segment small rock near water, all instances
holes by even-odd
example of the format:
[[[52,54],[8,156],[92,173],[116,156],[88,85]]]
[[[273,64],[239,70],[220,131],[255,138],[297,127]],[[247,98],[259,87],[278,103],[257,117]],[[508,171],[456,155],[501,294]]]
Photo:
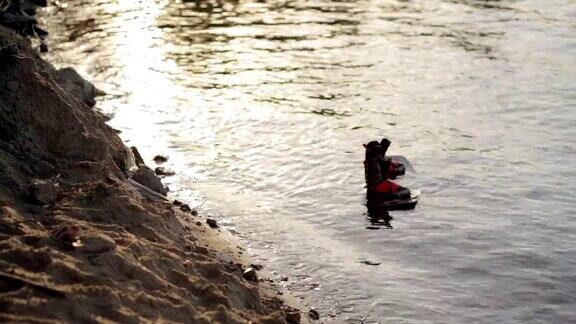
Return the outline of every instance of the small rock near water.
[[[157,155],[152,159],[158,164],[164,163],[168,161],[168,157],[166,157],[161,155]]]
[[[164,167],[158,167],[154,170],[156,174],[156,175],[163,176],[171,176],[175,175],[175,172],[171,170]]]
[[[193,209],[187,204],[177,201],[176,202],[175,200],[174,205],[179,206],[179,209],[184,212],[191,214],[193,216],[197,216],[198,214],[199,213],[195,210],[191,210]],[[178,204],[175,203],[178,202]]]
[[[133,180],[146,187],[163,195],[166,195],[168,191],[162,184],[160,180],[156,175],[152,169],[144,165],[139,167],[137,171],[134,174],[132,178]]]
[[[188,204],[182,203],[181,203],[179,208],[180,208],[181,211],[186,212],[191,212],[192,210]]]
[[[319,312],[313,309],[310,309],[308,313],[309,317],[313,320],[319,320],[320,318],[320,314],[318,313]]]
[[[243,273],[243,278],[250,281],[258,281],[258,278],[257,273],[255,268],[249,267]]]
[[[206,221],[206,223],[210,226],[208,227],[215,228],[219,228],[219,225],[218,225],[216,220],[209,218]]]

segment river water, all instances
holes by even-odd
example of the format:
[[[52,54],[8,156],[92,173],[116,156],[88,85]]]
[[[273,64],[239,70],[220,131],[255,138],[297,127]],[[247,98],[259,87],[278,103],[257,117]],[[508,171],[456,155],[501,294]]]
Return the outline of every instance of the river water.
[[[214,218],[246,242],[252,255],[275,275],[290,277],[283,285],[328,320],[400,323],[576,323],[576,32],[576,2],[569,0],[503,0],[225,1],[81,0],[56,2],[44,15],[44,23],[51,32],[49,58],[57,66],[73,66],[108,93],[97,105],[129,144],[138,146],[150,165],[155,153],[169,156],[166,166],[178,172],[167,180],[173,195]],[[393,140],[390,153],[408,156],[418,173],[399,182],[423,192],[416,210],[392,213],[391,226],[372,225],[365,215],[362,144],[386,135]]]

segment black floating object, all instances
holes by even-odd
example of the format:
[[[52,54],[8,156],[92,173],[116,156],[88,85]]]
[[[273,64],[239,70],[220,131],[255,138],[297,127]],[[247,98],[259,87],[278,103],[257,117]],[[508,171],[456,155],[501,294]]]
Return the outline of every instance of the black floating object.
[[[367,265],[376,266],[377,266],[381,264],[381,262],[376,262],[368,260],[363,260],[360,262]]]

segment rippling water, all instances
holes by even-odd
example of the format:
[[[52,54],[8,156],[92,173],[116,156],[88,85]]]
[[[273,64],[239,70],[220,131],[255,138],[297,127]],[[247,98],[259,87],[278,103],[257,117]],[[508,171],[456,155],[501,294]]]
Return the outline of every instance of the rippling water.
[[[463,323],[468,322],[576,322],[576,85],[576,2],[569,0],[257,1],[82,1],[58,1],[44,16],[52,34],[50,59],[57,65],[72,65],[109,93],[97,106],[113,118],[111,123],[130,144],[137,145],[148,159],[159,153],[169,155],[168,167],[177,170],[177,176],[167,179],[174,194],[212,215],[248,242],[252,254],[276,275],[289,275],[288,288],[325,317],[356,321]],[[387,135],[394,141],[390,153],[407,155],[419,172],[400,183],[423,191],[423,197],[415,211],[393,213],[392,228],[371,225],[365,216],[362,143]],[[380,263],[377,267],[363,264],[362,260]]]

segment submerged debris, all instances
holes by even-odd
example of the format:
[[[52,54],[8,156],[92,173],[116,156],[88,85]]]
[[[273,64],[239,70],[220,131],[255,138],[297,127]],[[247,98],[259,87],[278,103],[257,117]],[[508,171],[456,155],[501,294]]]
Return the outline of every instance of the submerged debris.
[[[359,262],[365,264],[367,265],[376,266],[377,266],[381,264],[381,262],[377,262],[368,260],[363,260]]]

